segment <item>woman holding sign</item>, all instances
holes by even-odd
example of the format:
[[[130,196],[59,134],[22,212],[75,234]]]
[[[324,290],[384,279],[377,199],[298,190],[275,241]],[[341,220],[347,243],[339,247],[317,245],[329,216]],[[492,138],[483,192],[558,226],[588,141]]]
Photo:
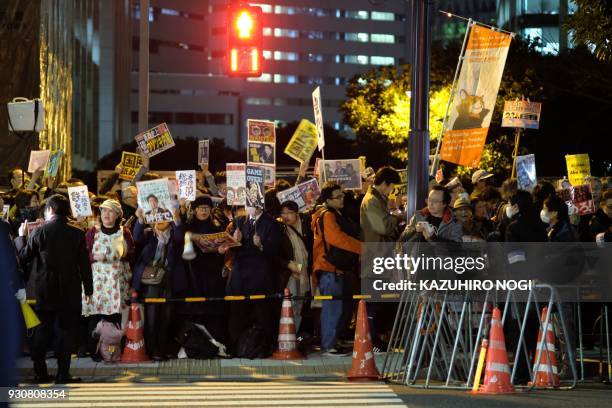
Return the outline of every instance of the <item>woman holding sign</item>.
[[[197,235],[219,233],[225,230],[223,225],[211,214],[213,207],[212,199],[208,196],[200,196],[190,205],[194,212],[192,218],[178,226],[175,231],[174,238],[177,243],[184,245],[185,232],[191,232],[193,239],[195,255],[195,259],[186,261],[186,275],[189,286],[181,293],[177,294],[178,297],[224,297],[226,281],[222,274],[224,263],[224,256],[213,249],[208,248],[198,239]],[[225,302],[205,302],[201,303],[184,303],[180,312],[193,322],[204,324],[214,338],[222,343],[225,343],[226,311]]]
[[[101,361],[96,351],[97,341],[90,336],[101,319],[120,325],[122,313],[127,309],[126,302],[129,297],[130,284],[132,275],[130,265],[135,253],[133,238],[129,230],[122,227],[121,222],[123,213],[119,201],[109,199],[100,204],[100,225],[89,229],[86,234],[86,243],[92,268],[94,290],[91,304],[83,301],[82,314],[88,318],[88,349],[94,361]]]

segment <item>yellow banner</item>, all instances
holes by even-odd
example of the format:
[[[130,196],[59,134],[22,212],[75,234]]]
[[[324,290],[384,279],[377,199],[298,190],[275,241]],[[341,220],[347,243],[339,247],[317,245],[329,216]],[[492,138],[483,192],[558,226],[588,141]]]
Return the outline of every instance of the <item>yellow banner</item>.
[[[142,165],[143,164],[141,156],[139,154],[123,151],[121,161],[122,170],[120,174],[119,173],[119,178],[123,180],[132,181]]]
[[[302,163],[309,161],[317,146],[317,129],[315,125],[306,119],[302,119],[299,124],[291,139],[285,148],[284,153],[299,162]]]
[[[568,178],[572,186],[576,186],[580,185],[585,184],[585,178],[591,175],[589,158],[588,154],[578,154],[574,155],[565,155],[567,168]]]

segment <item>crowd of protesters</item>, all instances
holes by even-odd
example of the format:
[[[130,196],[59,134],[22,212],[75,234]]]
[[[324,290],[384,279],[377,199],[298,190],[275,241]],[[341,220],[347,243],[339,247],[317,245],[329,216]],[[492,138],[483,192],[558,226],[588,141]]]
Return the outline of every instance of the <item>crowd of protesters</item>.
[[[265,194],[265,209],[227,206],[225,173],[213,174],[203,165],[198,195],[194,202],[178,201],[172,221],[146,225],[144,210],[138,207],[136,181],[160,178],[148,170],[147,158],[132,183],[119,181],[120,165],[98,190],[100,195],[90,195],[94,216],[72,219],[66,187],[84,184],[76,178],[55,185],[53,178],[40,183],[40,174],[29,175],[19,168],[8,173],[9,190],[0,197],[1,203],[11,205],[2,229],[0,260],[14,259],[10,284],[18,299],[36,299],[34,307],[42,323],[24,347],[32,356],[37,381],[49,380],[44,356],[52,344],[58,363],[57,382],[76,381],[69,375],[70,355],[74,352],[100,362],[99,339],[94,336],[102,321],[121,329],[125,324],[131,291],[136,291],[142,297],[186,298],[191,297],[220,298],[227,295],[252,295],[281,293],[285,287],[301,298],[293,302],[295,321],[301,346],[330,357],[347,355],[355,306],[353,300],[311,301],[307,295],[344,296],[359,293],[359,258],[363,243],[432,241],[453,242],[493,241],[520,242],[612,241],[612,188],[610,179],[589,178],[597,213],[584,216],[569,214],[567,204],[557,196],[555,185],[541,180],[532,192],[519,190],[515,179],[504,180],[497,188],[493,175],[481,169],[474,172],[471,180],[450,179],[432,183],[424,206],[407,220],[402,197],[389,197],[400,181],[399,173],[390,167],[368,172],[361,191],[346,190],[334,182],[323,183],[316,207],[301,213],[295,201],[279,202],[277,193],[292,186],[287,180],[279,180]],[[240,357],[269,357],[274,350],[281,301],[270,301],[146,303],[144,313],[144,334],[147,353],[157,361],[179,356],[188,325],[203,325],[215,340],[227,346],[229,355]],[[229,233],[242,245],[207,254],[195,246],[195,259],[183,260],[186,233],[207,234],[224,231]],[[385,349],[385,341],[394,315],[388,306],[372,303],[367,308],[375,351]],[[162,267],[165,273],[159,283],[148,279],[152,269]],[[28,223],[44,218],[44,225],[28,233]],[[306,179],[306,167],[302,165],[297,183]]]

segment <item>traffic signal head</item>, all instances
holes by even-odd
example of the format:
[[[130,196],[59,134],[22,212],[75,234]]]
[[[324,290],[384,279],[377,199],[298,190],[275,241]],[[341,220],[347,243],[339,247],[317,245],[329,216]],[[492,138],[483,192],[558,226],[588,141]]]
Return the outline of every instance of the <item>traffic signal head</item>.
[[[262,73],[262,69],[261,64],[263,51],[262,50],[263,29],[262,24],[262,11],[260,7],[240,5],[231,5],[228,10],[228,50],[227,54],[228,66],[228,75],[232,76],[251,77],[259,77]]]

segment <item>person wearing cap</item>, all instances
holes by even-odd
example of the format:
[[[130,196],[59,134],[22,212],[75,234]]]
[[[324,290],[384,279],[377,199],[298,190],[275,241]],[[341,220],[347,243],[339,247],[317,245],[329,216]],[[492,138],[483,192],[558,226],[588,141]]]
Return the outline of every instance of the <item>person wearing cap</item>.
[[[88,350],[94,361],[101,361],[96,351],[97,342],[90,335],[101,319],[117,324],[121,324],[121,314],[127,307],[126,302],[130,295],[131,270],[130,263],[133,259],[135,251],[133,239],[129,230],[121,226],[123,212],[120,204],[117,200],[107,199],[100,206],[100,224],[91,228],[87,231],[85,239],[93,274],[94,292],[91,303],[83,302],[82,315],[88,318]]]
[[[190,205],[194,212],[192,217],[184,223],[175,217],[175,227],[173,235],[173,240],[183,253],[185,233],[189,231],[192,235],[193,249],[196,255],[194,259],[185,261],[183,285],[175,283],[173,289],[173,294],[178,297],[225,297],[226,278],[222,274],[224,263],[224,256],[218,252],[212,252],[198,245],[197,235],[223,233],[226,227],[212,214],[214,208],[212,198],[208,195],[198,196]],[[215,339],[225,344],[227,336],[226,324],[227,318],[227,305],[223,302],[202,302],[200,303],[187,303],[178,305],[178,313],[184,316],[189,316],[192,322],[204,325]]]
[[[465,196],[461,196],[453,203],[453,212],[458,222],[461,223],[463,231],[463,242],[484,241],[487,237],[487,232],[479,221],[475,220],[474,215],[474,209],[469,199]]]
[[[470,200],[473,197],[478,196],[485,188],[491,182],[493,175],[485,170],[479,169],[473,173],[472,178],[472,184],[475,186],[470,196]]]

